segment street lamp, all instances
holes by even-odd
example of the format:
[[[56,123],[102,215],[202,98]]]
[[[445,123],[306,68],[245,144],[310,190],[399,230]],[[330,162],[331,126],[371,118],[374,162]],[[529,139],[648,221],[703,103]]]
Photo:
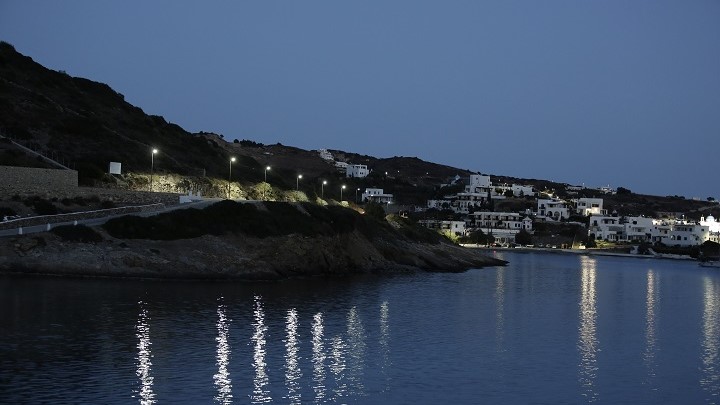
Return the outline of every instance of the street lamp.
[[[340,202],[344,201],[343,200],[343,190],[347,187],[344,185],[342,185],[340,191]]]
[[[267,184],[267,171],[271,170],[271,167],[269,166],[267,166],[264,171],[264,180]]]
[[[151,169],[150,186],[150,190],[152,193],[153,189],[153,183],[154,163],[154,155],[158,153],[158,150],[154,148],[153,148],[151,152]]]
[[[357,188],[355,192],[355,201],[357,205],[358,202],[358,193],[360,190],[360,188]]]
[[[324,199],[324,185],[328,184],[327,183],[326,179],[325,181],[324,179],[321,185],[321,199],[325,200]]]
[[[302,174],[301,174],[297,176],[296,181],[296,190],[300,191],[299,190],[299,180],[302,179]]]
[[[235,157],[231,157],[229,163],[229,167],[228,186],[228,190],[227,195],[228,193],[228,200],[230,197],[230,187],[232,168],[232,163],[235,162],[236,158]]]

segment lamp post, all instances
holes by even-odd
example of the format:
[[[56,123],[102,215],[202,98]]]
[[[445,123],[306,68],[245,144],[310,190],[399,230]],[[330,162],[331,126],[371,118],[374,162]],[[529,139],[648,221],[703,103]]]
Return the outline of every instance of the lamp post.
[[[158,153],[158,150],[155,148],[153,148],[151,152],[151,169],[150,186],[150,190],[152,193],[153,189],[153,184],[154,164],[154,155]]]
[[[264,171],[264,180],[267,184],[267,171],[271,170],[271,167],[269,166],[267,166]]]
[[[235,157],[231,157],[229,163],[229,167],[228,186],[228,190],[227,194],[228,196],[228,200],[230,197],[230,187],[232,168],[232,163],[235,162],[236,158]]]
[[[355,201],[357,205],[358,202],[358,193],[360,190],[360,188],[357,188],[355,192]]]
[[[347,187],[344,185],[342,185],[340,191],[340,200],[341,204],[343,200],[343,190]]]
[[[296,181],[296,190],[300,191],[299,190],[299,180],[302,179],[302,174],[301,174],[297,176]]]
[[[324,199],[324,185],[328,184],[326,180],[322,180],[324,181],[321,184],[321,199],[325,200]]]

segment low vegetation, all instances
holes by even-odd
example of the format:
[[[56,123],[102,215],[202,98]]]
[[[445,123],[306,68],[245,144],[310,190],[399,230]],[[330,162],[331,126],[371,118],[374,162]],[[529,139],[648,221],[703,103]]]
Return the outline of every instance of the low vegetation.
[[[442,238],[433,232],[401,219],[395,219],[395,226],[349,209],[339,206],[329,206],[325,207],[310,203],[301,203],[295,204],[276,202],[265,202],[266,211],[254,205],[225,200],[202,210],[194,209],[179,210],[146,218],[135,216],[126,216],[110,220],[102,226],[113,237],[127,239],[173,240],[193,238],[208,234],[213,235],[220,235],[228,233],[242,234],[261,238],[294,234],[309,236],[329,236],[357,231],[369,238],[407,239],[436,243]]]
[[[51,229],[51,232],[60,237],[62,240],[71,242],[92,243],[102,242],[103,238],[100,234],[88,226],[82,225],[63,225]]]

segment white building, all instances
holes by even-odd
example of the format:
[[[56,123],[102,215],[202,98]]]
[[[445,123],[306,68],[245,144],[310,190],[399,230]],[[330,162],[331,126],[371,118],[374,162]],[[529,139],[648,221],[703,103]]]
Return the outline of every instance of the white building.
[[[471,174],[469,184],[465,189],[466,192],[471,193],[485,193],[490,190],[492,186],[490,176],[488,175],[483,175],[477,174],[472,176]]]
[[[558,199],[537,199],[537,208],[536,215],[540,217],[557,221],[569,218],[569,209],[566,202]]]
[[[515,197],[534,196],[536,194],[533,187],[528,185],[524,185],[514,184],[511,187],[511,188]]]
[[[532,233],[532,220],[518,213],[478,211],[468,215],[467,224],[468,229],[480,230],[487,235],[492,235],[498,243],[514,243],[516,234],[522,229]]]
[[[348,163],[339,161],[335,161],[334,163],[337,170],[342,173],[343,172],[347,173]]]
[[[335,159],[334,158],[331,152],[330,152],[326,149],[319,149],[318,152],[320,157],[325,160],[328,161],[332,161]]]
[[[707,226],[703,226],[699,224],[685,221],[679,221],[675,223],[670,232],[669,238],[662,240],[664,244],[672,246],[679,246],[683,247],[700,245],[709,239],[709,230]]]
[[[427,228],[436,230],[441,231],[448,231],[452,232],[455,236],[462,236],[466,234],[466,225],[465,221],[439,220],[421,220],[417,223]]]
[[[588,235],[598,240],[605,240],[615,242],[641,242],[662,243],[669,246],[679,246],[683,247],[700,245],[708,240],[720,242],[720,223],[711,216],[702,219],[698,222],[692,221],[667,219],[663,220],[643,217],[625,217],[591,216]]]
[[[590,216],[590,224],[588,230],[588,235],[596,240],[603,240],[615,242],[620,241],[625,239],[625,228],[621,221],[621,217],[603,216]]]
[[[624,220],[624,240],[634,242],[652,242],[654,236],[657,236],[658,232],[656,221],[652,218],[633,216],[635,217],[626,217]]]
[[[365,192],[362,193],[362,198],[361,198],[363,202],[375,202],[383,204],[391,204],[393,200],[393,194],[388,194],[384,193],[384,189],[374,188],[366,188]]]
[[[575,200],[576,206],[576,213],[584,216],[599,215],[606,215],[607,211],[603,209],[603,198],[580,198]]]
[[[506,194],[508,191],[512,192],[513,197],[533,196],[536,194],[533,187],[531,186],[515,184],[509,185],[504,184],[500,185],[494,185],[491,190],[492,194],[491,197],[495,199],[499,199],[506,198]]]
[[[346,177],[362,178],[368,176],[369,172],[367,165],[355,164],[348,164],[346,168]]]
[[[699,224],[703,226],[707,226],[709,233],[709,240],[720,244],[720,221],[718,221],[710,214],[707,218],[701,218]]]

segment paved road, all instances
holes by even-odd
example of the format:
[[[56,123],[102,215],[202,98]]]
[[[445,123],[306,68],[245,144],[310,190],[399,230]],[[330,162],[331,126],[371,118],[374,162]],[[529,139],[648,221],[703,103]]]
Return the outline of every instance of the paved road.
[[[180,209],[194,208],[201,209],[211,205],[222,199],[207,199],[205,200],[177,205],[169,206],[159,210],[126,214],[115,215],[104,217],[81,220],[77,220],[77,224],[92,226],[98,226],[103,224],[113,218],[129,215],[133,215],[145,217],[152,216]],[[24,227],[23,226],[22,231],[23,235],[48,231],[48,224]],[[0,237],[4,237],[15,236],[19,234],[18,229],[9,229],[7,230],[0,230]],[[63,225],[74,225],[75,220],[50,224],[51,228]]]

